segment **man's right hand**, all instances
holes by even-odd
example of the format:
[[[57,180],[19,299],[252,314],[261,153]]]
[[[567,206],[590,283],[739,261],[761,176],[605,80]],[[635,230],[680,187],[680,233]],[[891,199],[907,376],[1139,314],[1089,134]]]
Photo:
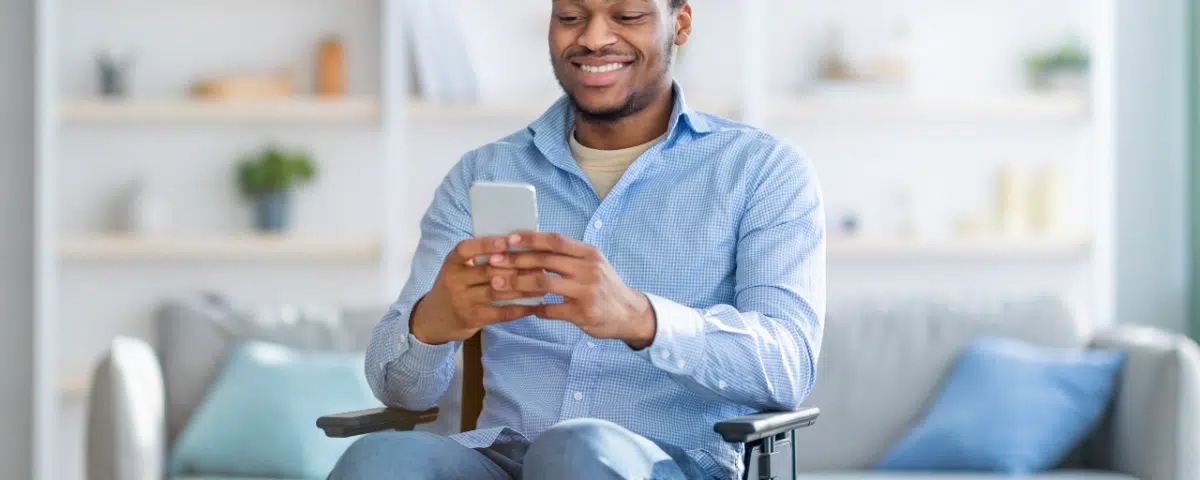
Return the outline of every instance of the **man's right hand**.
[[[475,264],[475,257],[507,252],[508,240],[503,237],[469,238],[461,242],[449,253],[430,292],[416,304],[410,318],[410,332],[423,343],[434,345],[466,340],[487,325],[506,322],[534,314],[536,307],[513,306],[493,307],[490,302],[517,298],[521,296],[512,292],[499,292],[493,288],[493,282],[501,283],[514,281],[518,272],[514,270]]]

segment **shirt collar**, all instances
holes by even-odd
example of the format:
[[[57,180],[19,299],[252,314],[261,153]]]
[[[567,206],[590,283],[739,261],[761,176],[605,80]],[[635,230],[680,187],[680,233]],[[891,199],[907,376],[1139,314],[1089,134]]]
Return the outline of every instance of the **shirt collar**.
[[[553,153],[567,148],[568,134],[573,131],[575,119],[574,108],[569,98],[564,95],[539,118],[529,125],[536,143],[549,157]],[[705,117],[688,106],[682,89],[677,82],[673,82],[674,105],[666,140],[669,144],[675,141],[682,124],[695,133],[702,134],[712,132],[712,127]]]

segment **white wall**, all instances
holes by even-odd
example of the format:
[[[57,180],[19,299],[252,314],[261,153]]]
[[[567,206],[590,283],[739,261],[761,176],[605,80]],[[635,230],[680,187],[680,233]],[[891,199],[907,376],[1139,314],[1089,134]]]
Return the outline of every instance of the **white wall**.
[[[0,478],[22,479],[31,478],[32,442],[32,393],[33,261],[33,225],[34,133],[33,126],[34,12],[32,0],[0,0],[0,91],[0,329],[4,330],[0,338]]]
[[[1116,239],[1115,281],[1117,321],[1141,323],[1177,330],[1184,329],[1187,302],[1186,147],[1186,12],[1184,0],[1119,0],[1117,15],[1117,94]]]

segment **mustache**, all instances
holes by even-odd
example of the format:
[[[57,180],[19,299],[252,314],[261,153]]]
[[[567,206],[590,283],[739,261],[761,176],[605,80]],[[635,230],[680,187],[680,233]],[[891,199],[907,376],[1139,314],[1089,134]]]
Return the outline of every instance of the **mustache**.
[[[564,57],[567,60],[573,60],[578,58],[595,57],[613,56],[632,57],[636,58],[637,54],[633,51],[623,51],[613,47],[608,47],[598,50],[593,50],[577,45],[567,51]]]

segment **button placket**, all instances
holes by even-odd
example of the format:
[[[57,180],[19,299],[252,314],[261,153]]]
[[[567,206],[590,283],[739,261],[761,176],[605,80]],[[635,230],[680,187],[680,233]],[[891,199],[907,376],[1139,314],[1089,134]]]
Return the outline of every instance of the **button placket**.
[[[590,379],[586,377],[587,367],[595,351],[596,343],[592,340],[580,340],[576,345],[572,353],[568,373],[561,412],[561,420],[587,416],[588,411],[585,392],[591,383]]]

